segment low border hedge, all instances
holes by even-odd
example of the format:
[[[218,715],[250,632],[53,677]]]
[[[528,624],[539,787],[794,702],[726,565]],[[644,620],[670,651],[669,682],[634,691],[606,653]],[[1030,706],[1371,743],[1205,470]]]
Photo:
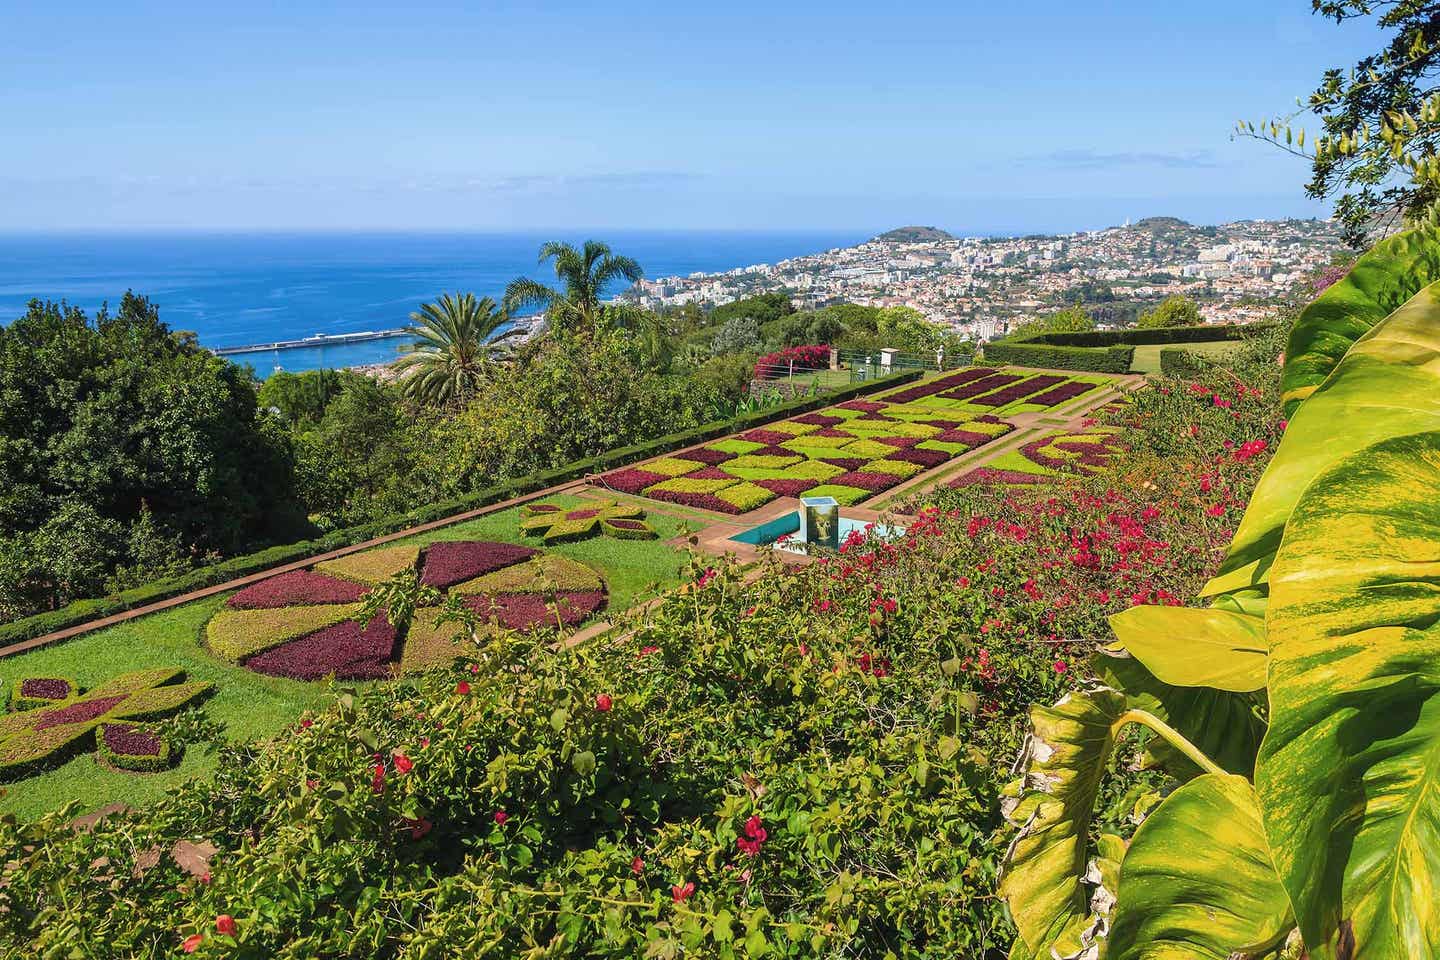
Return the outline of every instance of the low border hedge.
[[[267,548],[196,569],[180,577],[157,581],[109,596],[76,601],[64,607],[0,625],[0,645],[16,643],[279,566],[366,541],[415,526],[474,510],[583,477],[784,419],[878,391],[887,390],[919,378],[924,371],[910,370],[789,402],[607,452],[548,470],[501,483],[465,496],[433,503],[409,512],[331,532],[319,537]]]
[[[999,341],[984,346],[984,356],[987,363],[1094,372],[1123,374],[1129,371],[1133,361],[1134,347],[1127,345],[1103,347],[1075,347],[1043,344],[1026,341]]]

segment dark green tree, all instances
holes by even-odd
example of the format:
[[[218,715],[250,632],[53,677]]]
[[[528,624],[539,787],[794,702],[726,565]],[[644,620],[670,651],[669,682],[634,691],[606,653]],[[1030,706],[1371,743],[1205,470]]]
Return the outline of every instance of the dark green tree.
[[[1187,296],[1177,294],[1166,298],[1153,309],[1140,315],[1136,323],[1137,328],[1147,329],[1186,326],[1197,326],[1203,323],[1203,318],[1196,303]]]
[[[1311,178],[1305,189],[1312,198],[1336,198],[1336,214],[1345,227],[1347,241],[1357,247],[1367,245],[1366,238],[1428,213],[1440,195],[1440,44],[1440,4],[1418,0],[1312,0],[1313,11],[1340,24],[1353,20],[1373,20],[1385,38],[1381,49],[1360,59],[1349,71],[1334,67],[1325,72],[1318,87],[1296,111],[1285,117],[1238,124],[1237,134],[1269,141],[1311,162]],[[1320,134],[1310,136],[1296,125],[1304,113],[1319,117]]]
[[[0,332],[0,536],[12,556],[17,550],[47,563],[72,542],[77,560],[9,607],[13,616],[25,605],[53,606],[100,590],[112,564],[127,562],[127,531],[147,510],[157,536],[180,544],[186,556],[236,552],[294,531],[292,471],[284,428],[275,418],[257,413],[255,388],[244,371],[196,346],[193,337],[172,333],[147,299],[126,293],[113,317],[104,309],[92,321],[83,311],[63,303],[32,301],[26,314]],[[93,533],[74,539],[66,529]]]

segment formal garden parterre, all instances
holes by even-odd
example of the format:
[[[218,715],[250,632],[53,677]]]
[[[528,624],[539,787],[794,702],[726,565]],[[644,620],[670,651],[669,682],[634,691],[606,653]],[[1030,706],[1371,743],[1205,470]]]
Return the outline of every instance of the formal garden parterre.
[[[944,375],[870,399],[858,399],[752,430],[690,450],[605,474],[596,483],[616,492],[728,514],[745,514],[779,497],[829,496],[846,505],[857,504],[1010,433],[1015,427],[1003,415],[1044,411],[1061,406],[1110,382],[1104,377],[1083,377],[976,367]]]
[[[382,609],[365,622],[361,617],[363,596],[394,576],[413,572],[421,585],[452,594],[496,629],[521,630],[576,625],[604,607],[607,594],[602,576],[584,564],[523,545],[489,541],[443,541],[424,547],[405,545],[387,547],[321,563],[313,570],[295,571],[265,580],[232,595],[205,627],[206,645],[218,656],[263,674],[312,681],[330,676],[348,680],[378,680],[448,664],[461,655],[461,626],[438,624],[440,605],[422,607],[398,630]]]

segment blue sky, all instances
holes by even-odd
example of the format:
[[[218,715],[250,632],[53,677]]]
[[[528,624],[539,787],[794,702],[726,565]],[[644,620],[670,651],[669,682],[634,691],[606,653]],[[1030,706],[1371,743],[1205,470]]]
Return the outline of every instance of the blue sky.
[[[1164,212],[1206,223],[1247,216],[1324,215],[1329,210],[1302,197],[1306,166],[1261,144],[1228,139],[1234,120],[1283,113],[1331,66],[1348,66],[1378,42],[1369,24],[1339,26],[1311,15],[1309,0],[1213,0],[1206,2],[849,3],[494,3],[255,2],[224,4],[75,0],[45,4],[0,0],[0,229],[516,229],[520,228],[867,229],[918,221],[968,232],[1076,229]]]

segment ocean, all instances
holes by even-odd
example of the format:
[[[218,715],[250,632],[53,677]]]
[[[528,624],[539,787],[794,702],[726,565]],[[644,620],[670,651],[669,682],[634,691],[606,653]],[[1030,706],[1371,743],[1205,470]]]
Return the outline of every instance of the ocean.
[[[0,325],[23,314],[31,298],[66,300],[93,313],[107,300],[113,307],[128,288],[159,305],[161,318],[174,329],[195,332],[204,346],[216,348],[298,339],[314,335],[389,329],[405,325],[412,310],[443,292],[472,292],[499,300],[507,283],[519,275],[554,281],[537,262],[538,247],[548,239],[579,243],[591,235],[639,261],[648,278],[720,271],[856,244],[869,236],[864,232],[702,232],[598,231],[592,234],[537,233],[75,234],[0,235]],[[403,340],[385,340],[230,355],[231,360],[252,365],[262,377],[277,369],[292,371],[360,365],[393,359]]]

